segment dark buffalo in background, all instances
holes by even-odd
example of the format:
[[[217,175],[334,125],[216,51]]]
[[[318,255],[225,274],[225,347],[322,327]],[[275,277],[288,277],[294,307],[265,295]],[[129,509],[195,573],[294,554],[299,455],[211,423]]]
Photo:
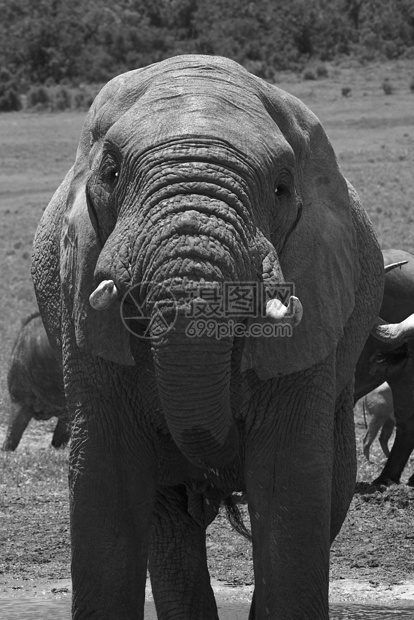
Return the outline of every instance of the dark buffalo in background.
[[[5,440],[1,449],[8,451],[12,451],[16,449],[25,430],[32,418],[36,420],[47,420],[56,415],[58,419],[51,444],[56,448],[63,446],[68,443],[70,436],[70,429],[65,402],[61,362],[51,348],[39,313],[37,312],[28,317],[23,323],[14,345],[11,357],[7,380],[11,404],[8,426]]]

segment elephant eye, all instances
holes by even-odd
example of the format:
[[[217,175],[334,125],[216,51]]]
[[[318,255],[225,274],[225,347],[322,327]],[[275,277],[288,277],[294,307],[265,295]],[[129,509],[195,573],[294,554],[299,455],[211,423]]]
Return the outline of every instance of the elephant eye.
[[[289,187],[286,183],[281,183],[276,186],[275,193],[277,197],[283,197],[281,196],[289,197],[291,196],[291,192]]]
[[[110,191],[114,189],[118,182],[120,173],[120,165],[114,155],[108,154],[106,158],[103,160],[99,171],[99,175],[103,183],[107,186]]]
[[[91,175],[86,185],[86,195],[89,214],[92,222],[100,240],[103,245],[115,227],[117,216],[117,197],[114,190],[118,183],[120,175],[120,164],[117,155],[110,152],[108,152],[103,158],[98,168]]]

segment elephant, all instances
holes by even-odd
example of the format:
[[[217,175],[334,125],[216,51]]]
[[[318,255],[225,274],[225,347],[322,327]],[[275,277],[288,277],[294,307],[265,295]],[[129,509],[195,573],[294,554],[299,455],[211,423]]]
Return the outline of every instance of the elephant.
[[[395,426],[395,420],[393,408],[393,401],[392,392],[387,382],[385,382],[358,400],[354,408],[354,414],[361,409],[364,420],[367,429],[363,439],[363,451],[365,458],[369,461],[369,456],[370,448],[380,430],[379,443],[386,457],[390,454],[388,446],[388,442],[391,436]]]
[[[356,401],[385,381],[389,384],[392,392],[396,430],[396,436],[387,461],[380,475],[373,481],[373,485],[387,485],[399,482],[404,468],[414,448],[414,368],[413,364],[414,338],[413,316],[414,310],[414,256],[406,251],[395,249],[383,250],[384,266],[398,266],[389,270],[385,275],[384,295],[379,317],[394,324],[384,329],[380,327],[378,334],[374,329],[368,338],[358,361],[355,374],[355,385],[354,400]],[[414,474],[407,481],[408,486],[414,486]]]
[[[27,317],[23,322],[13,348],[7,378],[8,388],[11,404],[11,410],[5,439],[2,447],[2,451],[14,451],[17,447],[26,428],[32,418],[36,420],[47,420],[55,416],[58,418],[52,440],[52,446],[58,448],[67,444],[70,436],[70,426],[65,401],[62,366],[50,345],[39,311]]]
[[[356,470],[353,394],[354,368],[371,329],[376,325],[383,292],[383,261],[375,232],[354,188],[345,180],[321,122],[299,99],[257,77],[232,60],[216,56],[181,55],[117,76],[101,89],[86,118],[74,164],[44,211],[34,239],[32,274],[37,300],[51,343],[62,356],[66,400],[72,421],[69,469],[73,596],[72,618],[143,619],[147,564],[159,619],[218,620],[218,614],[206,562],[206,529],[233,493],[245,493],[250,514],[255,584],[249,619],[328,620],[329,549],[345,518],[355,488]]]

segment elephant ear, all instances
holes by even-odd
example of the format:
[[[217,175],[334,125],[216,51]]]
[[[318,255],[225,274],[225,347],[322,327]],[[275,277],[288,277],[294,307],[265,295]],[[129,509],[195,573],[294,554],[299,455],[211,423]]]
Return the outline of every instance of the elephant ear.
[[[85,186],[87,170],[83,164],[83,155],[79,152],[72,179],[67,192],[66,214],[63,220],[60,259],[60,276],[63,300],[68,300],[71,305],[71,316],[75,332],[77,345],[86,352],[120,364],[134,365],[134,361],[130,349],[129,334],[122,322],[119,302],[104,311],[97,311],[90,306],[89,297],[95,287],[94,272],[101,250],[100,242],[90,220],[87,203]]]
[[[72,319],[78,346],[84,351],[121,364],[135,364],[130,349],[130,335],[122,322],[119,303],[103,311],[94,310],[89,303],[89,297],[95,288],[94,272],[102,248],[89,216],[86,194],[86,183],[88,176],[91,151],[97,152],[101,146],[108,130],[131,105],[131,95],[144,72],[145,68],[113,78],[98,94],[85,120],[74,165],[46,208],[36,234],[32,270],[38,302],[50,338],[55,347],[60,347],[61,317],[60,299],[66,305]],[[118,99],[118,106],[109,105],[115,95]]]
[[[359,277],[359,266],[356,236],[352,220],[352,202],[349,195],[346,181],[341,173],[332,147],[318,119],[301,101],[271,85],[262,85],[261,98],[268,112],[294,151],[296,164],[295,179],[295,189],[302,206],[301,218],[287,239],[279,258],[285,281],[294,285],[294,293],[301,301],[303,308],[303,316],[300,324],[293,328],[290,336],[246,338],[242,363],[242,370],[253,368],[261,379],[266,379],[299,371],[313,366],[324,359],[335,350],[354,307]],[[269,323],[268,319],[258,319],[262,323]]]

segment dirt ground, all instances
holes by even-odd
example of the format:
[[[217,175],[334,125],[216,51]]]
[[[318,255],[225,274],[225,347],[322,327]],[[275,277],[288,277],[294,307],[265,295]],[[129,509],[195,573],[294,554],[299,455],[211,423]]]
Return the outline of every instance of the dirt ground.
[[[44,422],[32,422],[15,453],[0,453],[0,546],[2,550],[0,565],[0,598],[28,596],[53,596],[70,592],[68,494],[66,481],[68,449],[54,450],[50,445],[54,421]],[[362,454],[363,420],[356,418],[359,469],[355,493],[346,521],[331,550],[331,602],[381,603],[390,604],[402,603],[414,605],[414,489],[404,484],[378,489],[368,484],[380,471],[384,458],[377,442],[371,447],[372,463],[366,462]],[[227,600],[249,600],[253,587],[252,549],[250,543],[232,530],[224,513],[220,513],[208,530],[207,541],[209,568],[216,592]],[[405,482],[414,469],[412,458],[404,473]],[[247,507],[242,505],[241,509],[247,526],[249,522]],[[5,427],[0,425],[0,443],[4,436]]]

